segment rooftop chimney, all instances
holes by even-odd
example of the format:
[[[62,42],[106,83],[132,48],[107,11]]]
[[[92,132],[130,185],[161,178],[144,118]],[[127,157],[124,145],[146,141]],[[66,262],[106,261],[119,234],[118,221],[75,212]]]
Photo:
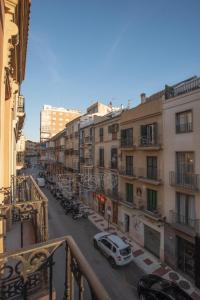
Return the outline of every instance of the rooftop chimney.
[[[146,101],[146,94],[145,93],[141,93],[141,103],[145,103]]]

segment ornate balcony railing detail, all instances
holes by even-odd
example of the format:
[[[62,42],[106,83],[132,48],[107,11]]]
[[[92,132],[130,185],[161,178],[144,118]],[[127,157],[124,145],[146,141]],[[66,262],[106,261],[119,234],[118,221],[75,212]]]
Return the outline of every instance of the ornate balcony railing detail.
[[[92,136],[85,136],[84,141],[84,143],[89,144],[93,143],[92,142],[92,138],[93,140]]]
[[[170,181],[170,185],[174,186],[178,186],[188,190],[199,191],[200,187],[200,178],[199,174],[195,174],[190,172],[178,172],[170,171],[169,176]]]
[[[63,278],[64,290],[63,299],[67,300],[74,299],[75,292],[77,293],[79,299],[88,299],[90,293],[90,299],[99,300],[110,300],[109,296],[82,254],[73,239],[69,235],[61,238],[56,239],[31,247],[27,247],[21,250],[8,252],[0,255],[0,300],[25,299],[32,299],[33,296],[39,298],[40,293],[46,291],[46,295],[48,295],[50,300],[53,300],[53,294],[55,290],[53,286],[53,277],[54,271],[53,267],[56,262],[54,259],[54,255],[58,248],[62,247],[65,248],[65,259],[63,265],[65,269],[65,278]],[[83,283],[87,282],[87,286]]]
[[[136,177],[136,169],[132,167],[127,167],[127,168],[124,166],[122,166],[119,171],[119,174],[123,176],[134,177]]]
[[[171,211],[170,212],[170,221],[172,225],[175,225],[179,227],[179,229],[183,229],[181,230],[188,233],[190,230],[190,232],[199,233],[200,227],[200,219],[194,219],[186,215],[182,215],[177,212]]]
[[[34,180],[31,176],[20,176],[14,177],[13,175],[11,182],[11,188],[7,189],[8,195],[0,206],[0,214],[5,217],[6,221],[6,231],[10,229],[13,223],[20,221],[22,225],[23,221],[28,220],[32,222],[34,228],[35,234],[35,242],[42,242],[48,240],[48,201],[46,197],[40,189]],[[21,237],[21,246],[23,246],[23,237]]]
[[[190,78],[188,79],[183,82],[178,84],[179,85],[174,86],[170,86],[166,85],[165,88],[165,98],[166,100],[180,95],[188,93],[200,88],[200,77],[194,76],[196,77]]]

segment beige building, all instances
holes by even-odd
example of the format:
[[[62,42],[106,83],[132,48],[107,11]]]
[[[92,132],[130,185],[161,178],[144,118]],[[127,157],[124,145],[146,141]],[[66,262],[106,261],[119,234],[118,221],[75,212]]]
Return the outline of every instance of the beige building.
[[[200,228],[200,78],[194,77],[170,87],[166,85],[165,94],[165,100],[163,101],[164,145],[164,179],[165,183],[164,188],[164,213],[166,217],[165,232],[165,259],[167,263],[180,270],[190,277],[195,280],[197,286],[200,287],[199,269],[199,248],[200,244],[199,240]]]
[[[106,115],[110,113],[119,110],[111,105],[107,105],[97,102],[87,108],[87,113],[80,118],[80,128],[79,132],[80,138],[80,191],[79,189],[80,194],[80,198],[89,205],[93,206],[94,202],[93,196],[96,189],[96,184],[95,179],[96,174],[94,174],[95,156],[95,137],[94,124],[100,120]]]
[[[122,114],[120,124],[121,137],[120,160],[119,201],[118,222],[120,229],[159,258],[164,259],[164,247],[163,210],[164,206],[163,195],[163,142],[162,137],[163,133],[162,124],[162,99],[163,91],[146,98],[145,94],[141,94],[141,104],[132,109],[125,110]]]
[[[104,116],[94,124],[95,147],[94,160],[94,168],[95,180],[97,184],[97,189],[94,195],[94,209],[107,219],[110,218],[110,221],[116,224],[118,223],[118,180],[119,182],[118,172],[120,156],[119,148],[120,144],[120,132],[119,127],[121,112],[121,110],[109,113]]]
[[[25,68],[28,32],[29,23],[30,1],[28,0],[19,1],[13,0],[1,0],[0,3],[0,160],[1,164],[0,183],[0,187],[1,191],[0,196],[0,203],[5,202],[5,190],[11,186],[11,176],[16,176],[16,159],[17,155],[16,148],[16,144],[21,134],[25,115],[24,106],[24,98],[20,93],[20,87],[25,75]],[[4,250],[4,245],[2,237],[4,236],[3,230],[3,223],[1,218],[0,223],[0,235],[1,239],[0,246],[0,252]]]
[[[56,107],[53,107],[49,105],[44,105],[42,110],[40,113],[40,142],[42,142],[46,141],[64,129],[66,124],[72,120],[80,115],[80,111]]]

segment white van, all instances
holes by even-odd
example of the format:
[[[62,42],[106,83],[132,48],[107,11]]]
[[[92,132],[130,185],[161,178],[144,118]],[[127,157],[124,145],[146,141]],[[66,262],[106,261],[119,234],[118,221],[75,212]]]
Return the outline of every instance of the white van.
[[[36,180],[39,187],[44,187],[45,185],[45,179],[41,177],[38,177]]]

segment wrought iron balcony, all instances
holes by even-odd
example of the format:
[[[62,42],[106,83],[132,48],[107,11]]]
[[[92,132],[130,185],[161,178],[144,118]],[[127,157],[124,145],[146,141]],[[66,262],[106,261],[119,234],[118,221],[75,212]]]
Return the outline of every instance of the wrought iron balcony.
[[[195,234],[200,232],[200,219],[193,219],[185,215],[182,215],[176,212],[172,211],[170,211],[170,222],[175,228],[188,234],[194,236]]]
[[[188,93],[200,88],[200,77],[194,76],[196,77],[191,78],[180,83],[174,86],[165,86],[165,98],[166,100],[180,95]]]
[[[84,139],[84,143],[87,144],[91,144],[92,142],[92,136],[86,136]]]
[[[161,175],[161,171],[159,169],[155,168],[139,168],[138,171],[138,179],[143,182],[150,183],[156,185],[160,185],[162,182]]]
[[[7,239],[9,238],[9,231],[13,225],[15,226],[16,222],[20,222],[21,226],[21,247],[23,247],[24,238],[23,235],[23,227],[26,226],[28,220],[33,227],[35,236],[34,238],[35,242],[40,242],[48,240],[48,201],[46,197],[40,189],[34,180],[31,176],[18,176],[16,177],[12,177],[12,184],[4,198],[3,204],[0,205],[0,214],[6,217],[6,223],[3,225],[6,225],[5,232],[8,232]]]
[[[92,158],[85,158],[85,165],[88,166],[92,166],[93,165],[93,161]]]
[[[193,123],[191,122],[187,122],[189,123],[180,124],[176,124],[176,133],[188,133],[193,131]]]
[[[200,185],[199,174],[195,174],[190,172],[178,172],[170,171],[169,176],[170,181],[170,185],[175,186],[176,186],[189,190],[195,191],[199,191],[200,187]]]
[[[135,148],[135,145],[132,138],[121,138],[121,148],[126,148],[124,149],[131,148]]]
[[[157,149],[159,150],[161,147],[161,136],[157,134],[154,134],[154,136],[150,136],[146,135],[142,136],[139,136],[138,147],[138,148],[142,148],[144,150],[152,149],[152,148],[156,150]]]
[[[125,177],[129,177],[136,178],[136,172],[135,168],[127,167],[127,168],[123,166],[122,166],[119,172],[120,175]]]
[[[64,252],[62,267],[63,265],[63,270],[61,270],[59,265],[59,273],[63,274],[63,284],[64,288],[62,298],[67,300],[74,299],[74,295],[77,295],[79,299],[109,300],[110,298],[73,239],[69,235],[42,243],[15,251],[8,252],[0,255],[0,266],[1,270],[0,285],[0,299],[6,300],[19,299],[39,299],[45,296],[50,300],[55,299],[56,293],[61,293],[58,287],[56,278],[55,269],[58,257],[57,250],[61,247]],[[55,287],[53,284],[53,277],[55,283]],[[61,253],[59,250],[59,257]]]
[[[155,221],[163,221],[163,219],[161,213],[158,212],[160,211],[155,210],[153,211],[146,209],[143,208],[141,209],[144,215],[149,218]]]

